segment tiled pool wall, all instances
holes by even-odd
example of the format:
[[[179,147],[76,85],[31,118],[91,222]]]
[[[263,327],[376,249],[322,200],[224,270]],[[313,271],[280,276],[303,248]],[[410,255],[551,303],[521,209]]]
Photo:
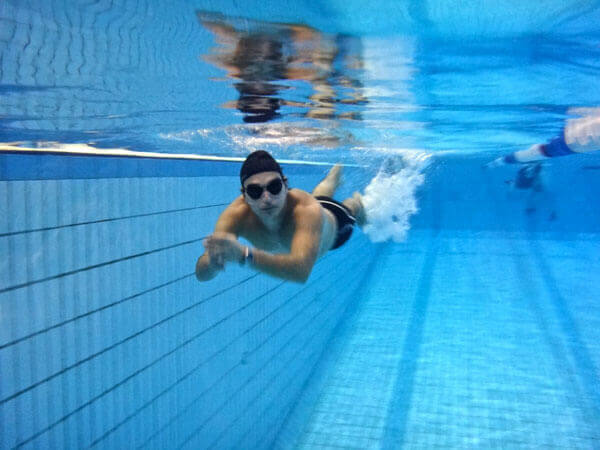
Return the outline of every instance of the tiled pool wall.
[[[194,278],[195,261],[202,251],[202,238],[210,233],[218,216],[239,191],[239,164],[195,162],[187,165],[222,174],[180,177],[132,176],[131,171],[148,163],[117,158],[65,157],[49,155],[38,159],[37,180],[16,179],[37,170],[31,159],[25,168],[16,161],[24,156],[0,155],[2,174],[0,185],[0,274],[0,448],[72,448],[92,445],[101,448],[266,448],[271,444],[343,315],[352,304],[378,250],[359,232],[343,247],[326,255],[315,267],[308,282],[302,285],[275,279],[235,265],[210,282],[200,283]],[[310,190],[325,172],[326,167],[297,171],[285,167],[294,186]],[[66,167],[87,164],[91,178],[49,179],[61,157]],[[93,178],[112,164],[131,168],[128,178]],[[152,161],[152,166],[173,164]]]
[[[201,239],[209,234],[220,212],[237,194],[239,164],[178,161],[150,161],[138,158],[104,158],[4,154],[0,156],[0,300],[0,447],[64,447],[96,444],[100,447],[115,447],[125,442],[145,448],[170,446],[269,447],[337,327],[369,276],[369,267],[380,251],[358,231],[349,244],[320,260],[306,285],[282,282],[236,266],[209,283],[198,283],[194,276],[194,263],[202,249]],[[559,161],[545,168],[546,187],[543,193],[533,193],[535,211],[527,212],[529,192],[514,189],[508,182],[518,169],[508,168],[492,172],[480,169],[484,159],[458,161],[450,158],[434,161],[426,173],[426,183],[418,192],[420,212],[413,218],[410,236],[431,230],[516,232],[532,237],[552,232],[552,240],[573,233],[598,233],[600,218],[593,198],[599,187],[593,158]],[[326,172],[326,167],[301,168],[290,166],[284,168],[294,186],[310,190]],[[340,198],[351,193],[352,186],[345,186]],[[294,414],[294,423],[302,423],[302,413]]]

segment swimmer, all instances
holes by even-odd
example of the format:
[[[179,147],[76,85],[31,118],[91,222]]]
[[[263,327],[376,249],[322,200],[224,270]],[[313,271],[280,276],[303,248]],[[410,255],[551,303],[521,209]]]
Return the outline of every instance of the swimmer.
[[[600,150],[600,112],[594,109],[594,113],[586,117],[568,120],[560,135],[545,144],[535,144],[527,149],[514,152],[494,160],[487,164],[486,167],[497,167],[509,164],[526,164],[551,158],[565,156],[580,153],[585,153]]]
[[[360,193],[355,192],[353,196],[340,203],[332,198],[340,183],[341,175],[341,165],[335,165],[311,193],[296,189],[289,189],[287,180],[275,159],[267,151],[259,150],[250,154],[241,167],[240,176],[242,194],[229,205],[218,219],[213,234],[204,240],[205,253],[196,261],[196,276],[199,281],[211,280],[230,262],[238,263],[275,277],[303,283],[307,280],[316,261],[327,252],[341,246],[350,238],[355,223],[362,227],[365,222],[365,215]],[[254,247],[244,245],[238,241],[238,236],[247,239]]]

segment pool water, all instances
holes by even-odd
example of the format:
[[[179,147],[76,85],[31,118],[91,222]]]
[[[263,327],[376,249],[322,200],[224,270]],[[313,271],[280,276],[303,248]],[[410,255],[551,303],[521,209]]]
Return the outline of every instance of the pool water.
[[[522,184],[518,167],[487,168],[490,160],[557,137],[569,119],[600,114],[600,6],[595,2],[545,0],[532,4],[382,0],[368,7],[356,0],[256,2],[163,1],[25,2],[7,0],[0,7],[0,244],[4,257],[0,265],[0,448],[583,448],[600,448],[600,208],[600,152],[548,159],[533,182]],[[376,230],[356,231],[350,243],[320,261],[306,286],[292,285],[236,267],[212,283],[197,284],[192,267],[218,216],[239,191],[237,160],[261,147],[280,159],[292,185],[310,191],[333,162],[346,164],[339,199],[365,188],[379,172],[403,178],[377,190],[372,207],[390,207]]]
[[[599,244],[594,238],[558,241],[493,233],[455,233],[444,231],[430,234],[417,233],[402,248],[393,246],[379,262],[364,296],[319,369],[295,414],[310,418],[301,424],[291,419],[289,428],[279,436],[279,448],[596,448],[598,440],[598,307],[591,302],[599,283],[586,275],[563,276],[567,273],[576,273],[582,261],[597,268]]]

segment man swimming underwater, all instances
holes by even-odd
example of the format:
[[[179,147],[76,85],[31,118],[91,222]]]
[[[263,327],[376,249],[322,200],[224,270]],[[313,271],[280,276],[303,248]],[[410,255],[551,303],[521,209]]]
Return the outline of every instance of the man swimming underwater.
[[[297,189],[288,189],[287,179],[283,174],[280,166],[268,152],[260,150],[250,154],[243,164],[240,173],[242,195],[236,198],[219,217],[213,234],[204,240],[205,253],[198,259],[196,266],[196,278],[201,281],[210,280],[230,262],[247,264],[259,271],[277,277],[298,282],[306,282],[317,259],[327,252],[344,244],[351,236],[355,222],[361,227],[365,221],[364,210],[359,192],[340,203],[331,198],[340,183],[341,166],[335,165],[311,193]],[[243,237],[252,243],[254,249],[238,242],[237,237]]]

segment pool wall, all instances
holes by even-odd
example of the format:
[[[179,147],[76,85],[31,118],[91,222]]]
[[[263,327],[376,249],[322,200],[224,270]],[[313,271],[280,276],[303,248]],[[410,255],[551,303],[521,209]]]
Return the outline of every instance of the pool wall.
[[[358,231],[349,243],[320,260],[304,286],[268,277],[235,265],[210,282],[200,283],[194,277],[195,261],[220,212],[239,192],[238,163],[135,161],[124,158],[4,155],[0,157],[1,250],[0,309],[0,448],[68,448],[85,446],[142,448],[269,447],[346,310],[351,306],[378,250]],[[311,189],[327,168],[285,168],[296,187]],[[122,168],[116,177],[105,176],[110,165]],[[155,176],[162,163],[165,174]]]
[[[270,447],[337,329],[360,296],[360,288],[368,284],[372,262],[382,251],[357,230],[350,243],[319,261],[306,285],[283,282],[240,267],[232,267],[213,281],[199,284],[194,277],[194,264],[220,212],[238,194],[238,163],[53,155],[38,156],[6,153],[0,154],[0,253],[9,256],[0,260],[0,419],[2,426],[0,447],[67,447],[89,445],[113,447],[127,443],[140,448],[185,447]],[[564,159],[544,168],[545,177],[569,182],[553,183],[528,201],[529,192],[514,189],[509,183],[518,169],[510,167],[491,172],[480,168],[485,159],[456,161],[449,158],[435,160],[426,173],[426,183],[418,192],[419,213],[413,218],[410,236],[447,229],[453,232],[493,231],[529,239],[549,236],[553,239],[598,231],[600,219],[592,198],[599,181],[590,176],[597,168],[596,158]],[[310,190],[326,172],[327,166],[283,166],[293,186]],[[350,194],[362,172],[349,167],[340,198]],[[288,424],[287,438],[307,419],[299,409]]]
[[[600,231],[600,210],[596,207],[600,181],[596,175],[600,169],[600,154],[591,154],[551,159],[543,163],[538,188],[521,189],[516,187],[515,181],[522,166],[512,165],[491,169],[484,166],[494,157],[484,155],[473,157],[433,153],[432,163],[425,171],[425,183],[417,192],[419,212],[411,220],[411,229],[440,229],[452,231],[491,231],[503,233],[513,233],[531,237],[532,232],[541,237],[545,235],[559,240],[573,233],[596,233]]]

